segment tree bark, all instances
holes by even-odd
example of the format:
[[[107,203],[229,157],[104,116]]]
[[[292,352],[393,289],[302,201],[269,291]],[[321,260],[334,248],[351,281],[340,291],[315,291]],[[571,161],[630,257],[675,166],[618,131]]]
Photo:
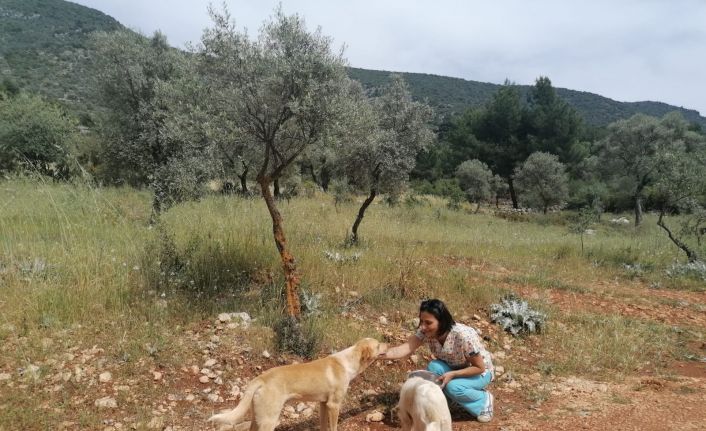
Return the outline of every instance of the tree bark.
[[[249,168],[246,163],[242,163],[243,168],[243,172],[242,175],[238,175],[239,180],[240,178],[241,187],[241,191],[243,195],[249,195],[249,191],[247,185],[247,176],[249,169]]]
[[[478,214],[480,209],[481,203],[479,200],[477,203],[477,206],[474,212],[474,214]]]
[[[299,298],[299,290],[300,278],[297,272],[295,259],[287,249],[286,242],[281,215],[277,208],[274,197],[270,191],[271,180],[266,178],[262,179],[258,179],[263,196],[269,212],[272,219],[274,240],[282,261],[284,271],[286,288],[285,292],[286,300],[286,310],[289,317],[299,320],[301,316],[301,306]]]
[[[282,196],[281,195],[279,184],[279,181],[280,180],[276,179],[273,182],[274,199],[278,199]]]
[[[518,203],[517,197],[512,178],[508,178],[508,182],[510,195],[512,202],[513,208],[517,209],[519,208]]]
[[[672,242],[686,253],[689,262],[695,262],[701,260],[697,253],[680,240],[674,236],[670,229],[666,225],[663,220],[664,212],[660,212],[658,220],[657,225],[664,229]]]
[[[321,183],[320,184],[321,187],[324,192],[328,192],[328,190],[331,178],[331,175],[328,169],[324,166],[321,171],[320,178]]]
[[[635,209],[634,207],[635,215],[635,227],[638,227],[642,222],[642,198],[639,194],[635,198]]]
[[[359,210],[357,217],[353,225],[351,230],[350,241],[351,244],[357,244],[358,240],[358,233],[357,235],[358,228],[364,216],[365,212],[369,206],[373,201],[377,195],[377,191],[375,187],[370,189],[370,194],[363,203]]]

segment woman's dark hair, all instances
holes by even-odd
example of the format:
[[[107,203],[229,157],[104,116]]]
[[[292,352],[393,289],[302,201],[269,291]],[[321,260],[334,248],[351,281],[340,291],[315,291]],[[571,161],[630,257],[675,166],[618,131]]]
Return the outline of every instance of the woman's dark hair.
[[[433,315],[439,321],[439,334],[443,334],[450,331],[455,322],[450,312],[444,303],[438,299],[429,299],[421,302],[419,312],[426,312]]]

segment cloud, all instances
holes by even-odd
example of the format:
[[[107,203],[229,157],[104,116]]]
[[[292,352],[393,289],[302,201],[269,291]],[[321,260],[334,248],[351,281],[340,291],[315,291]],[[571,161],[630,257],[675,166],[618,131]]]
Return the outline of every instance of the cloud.
[[[311,29],[321,26],[324,34],[333,37],[336,45],[347,44],[346,56],[352,66],[374,69],[430,73],[501,84],[507,78],[522,84],[532,84],[539,75],[549,76],[555,86],[593,92],[621,101],[656,100],[706,112],[706,87],[700,82],[706,71],[706,2],[695,0],[674,0],[667,2],[655,0],[575,0],[508,0],[501,2],[473,0],[438,0],[434,2],[415,0],[327,0],[293,0],[281,2],[285,13],[300,13]],[[181,47],[188,41],[198,41],[203,29],[209,25],[206,0],[76,0],[76,2],[101,10],[128,26],[148,34],[160,28],[173,44]],[[274,0],[257,1],[225,1],[239,28],[245,26],[253,36],[279,2]]]

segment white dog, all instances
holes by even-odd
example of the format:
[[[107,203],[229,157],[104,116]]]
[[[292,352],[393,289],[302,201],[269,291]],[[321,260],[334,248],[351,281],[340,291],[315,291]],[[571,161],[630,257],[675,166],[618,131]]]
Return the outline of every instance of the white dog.
[[[340,408],[352,379],[362,372],[377,359],[379,355],[387,351],[388,346],[370,337],[358,341],[355,345],[327,357],[306,363],[289,365],[273,368],[261,374],[250,382],[239,405],[233,410],[212,416],[209,420],[219,424],[234,426],[236,430],[246,429],[249,425],[250,431],[271,431],[275,429],[281,411],[286,401],[293,399],[305,401],[318,401],[320,405],[320,420],[321,430],[336,431]],[[253,418],[252,423],[243,422],[251,410]]]
[[[409,379],[403,384],[400,394],[400,400],[397,407],[403,431],[452,431],[452,421],[446,398],[439,385],[435,382],[415,375],[415,373],[411,373]]]

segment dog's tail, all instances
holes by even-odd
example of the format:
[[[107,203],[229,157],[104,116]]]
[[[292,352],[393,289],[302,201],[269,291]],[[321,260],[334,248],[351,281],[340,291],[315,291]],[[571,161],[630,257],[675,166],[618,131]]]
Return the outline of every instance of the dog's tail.
[[[251,408],[254,395],[260,388],[263,384],[261,380],[256,379],[248,386],[240,402],[236,408],[229,411],[211,416],[207,421],[228,425],[235,425],[243,421],[245,417]]]

